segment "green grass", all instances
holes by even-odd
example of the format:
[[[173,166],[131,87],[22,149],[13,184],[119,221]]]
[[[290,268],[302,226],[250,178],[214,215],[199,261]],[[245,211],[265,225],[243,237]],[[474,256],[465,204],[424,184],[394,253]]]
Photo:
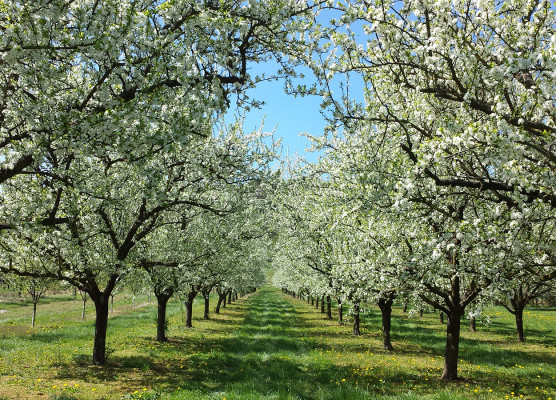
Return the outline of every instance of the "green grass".
[[[194,309],[194,329],[183,328],[183,309],[177,300],[169,302],[169,342],[161,344],[155,341],[155,303],[148,304],[145,298],[136,299],[137,306],[132,307],[130,296],[116,295],[115,312],[110,316],[107,342],[110,355],[106,367],[90,366],[94,316],[92,304],[88,305],[86,321],[81,320],[81,302],[68,295],[51,296],[48,301],[39,305],[37,327],[30,330],[30,306],[14,299],[0,302],[0,308],[8,311],[0,315],[0,399],[159,399],[163,400],[224,399],[500,399],[507,398],[556,399],[556,310],[530,308],[525,316],[527,344],[516,344],[511,315],[498,309],[491,310],[491,322],[487,325],[478,324],[478,333],[463,331],[460,355],[460,374],[464,379],[457,382],[443,382],[438,379],[443,365],[444,329],[437,321],[437,315],[427,314],[422,318],[394,310],[392,333],[394,352],[381,351],[380,314],[373,309],[363,317],[363,337],[351,337],[351,325],[326,320],[314,307],[285,295],[275,289],[266,287],[255,294],[239,300],[208,321],[201,320],[202,304],[200,297]]]

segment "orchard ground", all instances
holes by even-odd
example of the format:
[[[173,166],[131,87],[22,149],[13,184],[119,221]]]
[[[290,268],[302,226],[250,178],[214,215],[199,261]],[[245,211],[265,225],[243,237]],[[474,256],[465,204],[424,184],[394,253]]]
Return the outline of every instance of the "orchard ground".
[[[438,322],[438,314],[410,315],[395,308],[392,328],[394,352],[381,351],[380,314],[373,306],[363,318],[363,336],[352,337],[350,324],[339,325],[336,320],[328,321],[315,307],[286,295],[273,288],[265,287],[254,294],[240,299],[206,321],[202,319],[202,302],[197,299],[192,330],[183,328],[184,310],[176,298],[169,303],[169,343],[155,342],[156,303],[142,296],[132,305],[130,296],[118,294],[109,321],[107,344],[109,351],[108,365],[101,367],[91,365],[94,311],[90,304],[85,321],[81,319],[81,302],[68,295],[51,296],[39,304],[36,329],[29,328],[31,308],[28,304],[4,298],[0,305],[3,312],[0,316],[0,399],[228,399],[494,399],[517,398],[530,399],[556,399],[556,309],[528,308],[525,315],[527,343],[516,344],[512,316],[502,309],[489,309],[490,323],[478,325],[478,332],[463,332],[460,353],[459,372],[463,379],[457,382],[444,382],[439,380],[443,364],[444,326]]]

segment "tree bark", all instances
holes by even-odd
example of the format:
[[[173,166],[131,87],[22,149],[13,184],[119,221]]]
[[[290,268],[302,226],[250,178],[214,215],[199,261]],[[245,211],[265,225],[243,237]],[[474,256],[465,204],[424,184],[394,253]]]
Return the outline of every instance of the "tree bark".
[[[343,321],[343,304],[339,302],[338,305],[338,319],[341,324]]]
[[[320,300],[321,300],[320,303],[320,312],[324,314],[325,312],[325,296],[323,295]]]
[[[381,311],[382,321],[382,329],[383,347],[385,350],[392,351],[393,347],[391,343],[391,323],[392,305],[394,297],[393,294],[389,294],[387,298],[383,297],[378,300],[378,305]]]
[[[210,291],[208,292],[203,292],[204,304],[204,312],[203,319],[207,320],[210,318],[209,313],[209,307],[210,301],[209,297],[210,295]]]
[[[311,299],[311,306],[314,306],[314,296],[311,295],[310,297]]]
[[[319,296],[316,296],[316,307],[318,310],[319,306]]]
[[[218,314],[220,313],[220,309],[222,305],[223,301],[225,305],[226,295],[227,294],[220,294],[219,292],[219,296],[216,308],[215,309],[215,313]]]
[[[458,380],[457,366],[458,360],[461,324],[461,317],[464,313],[451,310],[450,311],[447,316],[446,344],[444,370],[441,379],[444,380]]]
[[[37,302],[33,301],[33,306],[32,321],[32,325],[33,329],[35,327],[36,317]]]
[[[518,339],[518,342],[522,343],[525,342],[524,332],[523,321],[523,311],[524,307],[522,308],[517,308],[514,313],[516,323],[516,327]]]
[[[472,314],[471,316],[470,314],[469,329],[472,332],[476,332],[476,318],[474,314]]]
[[[439,322],[442,324],[446,323],[444,321],[444,313],[441,311],[439,314]]]
[[[166,321],[166,317],[167,303],[173,294],[173,290],[169,291],[165,291],[162,293],[155,293],[157,300],[157,333],[156,340],[160,342],[167,342],[166,331],[167,325]]]
[[[359,336],[361,335],[360,326],[360,311],[359,313],[360,307],[359,302],[357,302],[353,304],[354,323],[353,324],[353,335],[355,336]]]
[[[185,302],[186,310],[186,327],[191,329],[192,325],[192,312],[193,302],[198,292],[194,291],[188,293],[187,298]]]
[[[326,301],[326,309],[327,319],[331,320],[332,318],[331,300],[331,297],[329,296],[327,296]]]
[[[104,365],[106,362],[106,340],[108,316],[108,303],[109,295],[102,293],[91,297],[95,306],[95,312],[96,316],[95,323],[95,328],[93,352],[93,364],[98,365]]]
[[[232,290],[230,290],[228,294],[228,304],[231,304],[232,302]]]

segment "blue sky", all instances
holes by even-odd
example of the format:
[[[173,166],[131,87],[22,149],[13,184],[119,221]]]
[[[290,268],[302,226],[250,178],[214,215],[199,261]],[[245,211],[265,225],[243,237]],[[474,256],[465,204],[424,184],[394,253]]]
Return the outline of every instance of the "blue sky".
[[[264,118],[264,131],[271,131],[275,129],[274,138],[282,138],[283,155],[289,154],[291,156],[297,153],[308,161],[315,162],[320,154],[306,151],[310,146],[310,141],[305,137],[299,135],[303,133],[307,133],[313,136],[319,136],[323,134],[326,123],[320,108],[321,98],[317,96],[304,97],[288,95],[284,92],[284,79],[276,81],[266,81],[259,83],[257,87],[247,92],[248,96],[253,99],[266,102],[260,109],[252,109],[246,115],[243,128],[245,132],[250,132],[259,128]],[[268,76],[276,74],[278,67],[274,61],[264,64],[250,65],[249,73],[253,76],[260,75],[264,73]],[[363,83],[352,75],[350,84],[353,90],[350,95],[359,101],[363,101]],[[302,81],[298,79],[294,81],[294,85],[301,84],[311,85],[315,79],[310,69],[305,67],[300,70],[307,77]],[[331,18],[338,18],[339,14],[332,10],[326,10],[321,13],[320,18],[325,26]],[[366,37],[361,36],[361,43],[365,43]],[[356,23],[351,25],[362,26],[362,23]],[[232,108],[230,114],[238,112]],[[336,83],[344,78],[338,78]]]
[[[246,115],[243,128],[245,132],[250,132],[258,129],[264,118],[264,125],[263,130],[269,132],[273,130],[275,139],[282,138],[283,155],[288,154],[292,156],[296,153],[311,162],[316,161],[318,154],[305,151],[311,146],[307,138],[300,136],[301,133],[308,133],[314,136],[322,135],[326,122],[320,112],[320,97],[315,96],[305,97],[295,97],[284,92],[284,79],[276,81],[265,81],[258,84],[256,88],[252,89],[247,92],[250,98],[266,103],[259,109],[252,108]],[[276,72],[276,64],[271,63],[264,65],[258,65],[250,72],[254,75],[264,73],[271,75]],[[312,76],[307,72],[306,83],[311,83]],[[236,110],[232,109],[232,113]]]

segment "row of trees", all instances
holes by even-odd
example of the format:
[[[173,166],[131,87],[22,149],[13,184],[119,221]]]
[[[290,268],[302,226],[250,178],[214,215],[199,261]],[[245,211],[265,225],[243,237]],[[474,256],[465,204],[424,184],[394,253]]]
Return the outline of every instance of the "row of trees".
[[[324,153],[317,165],[288,172],[281,207],[283,232],[275,284],[291,291],[317,296],[333,296],[352,305],[357,320],[361,302],[378,303],[383,314],[384,347],[390,350],[389,321],[393,298],[411,298],[418,308],[429,304],[447,317],[445,361],[442,380],[458,379],[457,367],[461,318],[485,303],[500,302],[515,315],[520,342],[523,338],[523,308],[532,300],[555,289],[556,267],[556,152],[555,62],[556,53],[554,9],[549,1],[492,1],[391,1],[341,2],[333,7],[337,17],[324,32],[332,44],[306,60],[320,79],[314,87],[297,89],[307,94],[321,93],[330,119],[328,136],[313,139],[315,148]]]
[[[554,11],[548,0],[474,1],[378,1],[310,2],[282,0],[260,2],[176,0],[72,1],[0,2],[0,163],[0,270],[6,273],[50,278],[67,282],[89,295],[96,307],[96,328],[93,362],[105,363],[105,342],[109,297],[120,280],[135,273],[148,275],[162,303],[178,289],[188,298],[234,276],[255,283],[265,253],[263,211],[275,211],[277,284],[295,290],[336,297],[358,309],[362,301],[376,301],[384,311],[386,338],[389,310],[395,297],[411,296],[442,311],[448,319],[444,379],[457,379],[460,319],[472,304],[497,298],[502,292],[513,301],[507,304],[519,320],[526,302],[551,289],[556,276],[554,242],[556,194],[554,140],[556,133]],[[328,135],[313,139],[315,147],[325,154],[316,166],[292,166],[278,184],[269,167],[275,157],[275,146],[267,146],[262,133],[244,134],[240,122],[228,126],[220,121],[232,103],[245,108],[259,103],[246,97],[246,91],[268,76],[250,76],[251,65],[273,59],[282,67],[278,75],[291,77],[300,63],[313,70],[317,83],[295,87],[289,79],[286,86],[294,93],[323,96],[323,111],[330,120]],[[270,192],[278,195],[271,208],[267,206]]]
[[[138,0],[110,1],[82,0],[69,2],[58,0],[30,2],[0,2],[0,271],[21,276],[45,278],[66,282],[87,294],[96,307],[96,317],[93,364],[105,364],[105,346],[109,300],[119,282],[124,278],[148,280],[159,300],[159,340],[165,340],[163,327],[165,303],[178,290],[186,297],[189,310],[196,293],[207,293],[212,288],[241,290],[261,284],[264,246],[253,244],[265,240],[262,218],[265,200],[263,194],[272,178],[270,163],[276,158],[276,146],[262,132],[244,133],[241,121],[225,125],[223,118],[233,103],[241,110],[259,104],[247,96],[245,91],[271,76],[250,76],[251,65],[273,59],[285,66],[279,75],[293,74],[287,63],[288,54],[303,45],[303,33],[311,22],[311,5],[289,0],[259,2],[178,0],[166,1]]]

